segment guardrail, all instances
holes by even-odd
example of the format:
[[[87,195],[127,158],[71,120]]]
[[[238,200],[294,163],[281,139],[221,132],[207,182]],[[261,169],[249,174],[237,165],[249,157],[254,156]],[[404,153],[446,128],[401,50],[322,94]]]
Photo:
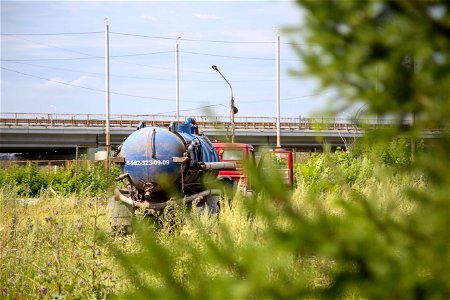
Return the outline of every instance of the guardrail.
[[[100,114],[60,114],[38,113],[0,113],[0,126],[14,127],[19,126],[67,127],[99,127],[104,128],[106,125],[105,116]],[[341,118],[280,118],[280,127],[284,130],[294,130],[298,129],[305,130],[323,129],[328,130],[358,130],[360,126],[366,128],[383,127],[389,127],[395,125],[392,121],[386,120],[366,119],[360,119],[356,120]],[[170,122],[175,121],[175,116],[169,115],[134,115],[121,114],[119,115],[110,115],[110,128],[129,128],[136,127],[140,121],[145,121],[148,126],[168,126]],[[270,130],[276,128],[276,117],[235,117],[235,126],[236,130],[243,130],[247,129],[260,130]],[[179,120],[183,120],[188,117],[195,119],[200,128],[225,128],[229,127],[229,117],[221,116],[182,116]],[[408,125],[407,121],[404,125]]]

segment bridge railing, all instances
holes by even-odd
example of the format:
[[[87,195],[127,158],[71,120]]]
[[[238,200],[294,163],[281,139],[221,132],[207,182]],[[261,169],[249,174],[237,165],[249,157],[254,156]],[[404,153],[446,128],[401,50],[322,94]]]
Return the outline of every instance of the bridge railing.
[[[0,126],[6,126],[10,127],[21,126],[67,127],[100,127],[104,128],[106,125],[105,116],[101,114],[60,114],[38,113],[0,113]],[[356,120],[341,118],[280,118],[280,126],[282,130],[312,130],[316,129],[333,130],[344,130],[349,131],[358,130],[361,125],[366,128],[369,127],[388,127],[394,124],[391,120],[361,119]],[[168,126],[170,122],[175,121],[175,116],[171,115],[146,115],[114,114],[110,116],[110,127],[115,128],[129,128],[136,127],[140,121],[145,121],[147,125],[156,126]],[[235,117],[235,126],[236,130],[243,130],[247,129],[260,130],[273,130],[276,126],[276,117]],[[229,116],[188,116],[195,119],[201,128],[228,128],[230,125]],[[182,116],[179,120],[184,120],[187,116]]]
[[[49,128],[56,127],[79,127],[106,128],[105,116],[101,114],[62,114],[40,113],[0,113],[0,126],[12,127],[29,126],[37,126]],[[399,125],[394,120],[369,118],[354,119],[338,118],[281,118],[280,123],[281,130],[287,131],[292,130],[319,130],[357,131],[362,129],[385,128]],[[145,121],[148,126],[161,126],[165,127],[175,120],[175,115],[148,115],[114,114],[110,116],[110,128],[134,128],[138,125],[140,121]],[[275,130],[276,126],[276,117],[235,117],[235,126],[236,130]],[[230,127],[229,116],[181,116],[179,120],[184,120],[189,117],[195,119],[200,128],[212,129],[210,128],[222,129]],[[448,131],[448,125],[432,130],[433,131]],[[409,120],[405,120],[402,125],[407,126],[411,125]]]

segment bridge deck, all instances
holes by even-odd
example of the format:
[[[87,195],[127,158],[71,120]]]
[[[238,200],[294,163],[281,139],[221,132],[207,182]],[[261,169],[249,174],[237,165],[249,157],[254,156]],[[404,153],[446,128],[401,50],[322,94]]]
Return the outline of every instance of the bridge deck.
[[[41,126],[50,127],[54,126],[73,127],[106,127],[105,115],[83,114],[67,114],[3,113],[0,116],[0,126],[14,127],[15,126]],[[314,130],[319,128],[326,130],[354,130],[358,127],[371,128],[378,127],[388,127],[393,125],[390,121],[377,122],[373,119],[361,119],[357,120],[334,118],[282,118],[280,122],[280,128],[288,130]],[[175,116],[153,115],[111,115],[110,120],[110,127],[127,128],[136,127],[140,121],[144,121],[151,126],[168,126],[171,122],[175,120]],[[235,117],[235,129],[274,129],[276,126],[276,118],[272,117]],[[218,116],[200,116],[191,118],[195,119],[200,128],[224,128],[228,127],[230,123],[228,117]],[[188,117],[180,117],[181,121]]]
[[[0,131],[1,137],[0,152],[12,152],[35,151],[58,149],[71,149],[78,145],[88,145],[94,147],[105,145],[106,122],[103,115],[81,114],[38,114],[16,113],[1,113],[0,118]],[[356,124],[354,120],[329,118],[282,118],[280,124],[282,146],[301,148],[320,148],[325,142],[333,147],[345,146],[352,140],[361,137],[364,131],[376,128],[384,128],[398,126],[388,121],[377,123],[370,119],[364,119]],[[235,141],[257,145],[263,145],[274,146],[276,141],[276,118],[266,117],[235,117]],[[111,145],[119,145],[129,134],[135,130],[140,121],[145,121],[148,126],[157,126],[166,127],[175,120],[175,116],[147,115],[111,115],[110,122]],[[230,128],[229,117],[207,116],[194,117],[200,129],[212,140],[225,140]],[[424,134],[424,138],[437,138],[444,130],[438,129]],[[406,122],[403,126],[411,126]],[[186,117],[180,117],[181,121]]]

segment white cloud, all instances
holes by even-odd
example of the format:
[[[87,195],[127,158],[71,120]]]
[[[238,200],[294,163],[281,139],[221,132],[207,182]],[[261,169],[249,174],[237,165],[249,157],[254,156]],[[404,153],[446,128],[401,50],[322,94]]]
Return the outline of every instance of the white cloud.
[[[86,87],[91,86],[87,83],[92,83],[92,79],[94,79],[87,76],[82,76],[78,78],[73,80],[68,80],[61,77],[52,77],[47,80],[49,81],[45,81],[44,86],[45,88],[54,89],[64,89],[68,87],[66,86],[82,86]]]
[[[199,13],[194,14],[195,17],[199,19],[206,20],[215,20],[219,19],[219,17],[215,15]]]
[[[82,85],[87,82],[90,78],[86,76],[83,76],[79,78],[69,82],[70,84],[75,85]]]
[[[64,78],[58,77],[52,77],[51,79],[50,77],[48,81],[45,81],[44,86],[49,88],[53,88],[57,87],[58,88],[62,86],[60,85],[67,83],[67,82]]]
[[[151,23],[159,23],[160,21],[159,19],[153,16],[145,15],[141,15],[140,17],[142,20],[147,21]]]

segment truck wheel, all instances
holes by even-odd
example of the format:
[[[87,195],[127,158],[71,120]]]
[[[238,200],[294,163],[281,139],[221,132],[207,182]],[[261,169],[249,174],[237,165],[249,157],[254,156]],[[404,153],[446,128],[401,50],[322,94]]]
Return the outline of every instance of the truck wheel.
[[[210,215],[214,214],[218,214],[220,210],[220,204],[219,206],[220,197],[218,196],[207,196],[207,200],[206,204],[208,208],[208,214]]]
[[[206,196],[207,201],[200,203],[197,207],[198,211],[200,215],[206,212],[207,212],[209,216],[218,214],[220,210],[220,206],[219,203],[220,197],[218,196]]]

